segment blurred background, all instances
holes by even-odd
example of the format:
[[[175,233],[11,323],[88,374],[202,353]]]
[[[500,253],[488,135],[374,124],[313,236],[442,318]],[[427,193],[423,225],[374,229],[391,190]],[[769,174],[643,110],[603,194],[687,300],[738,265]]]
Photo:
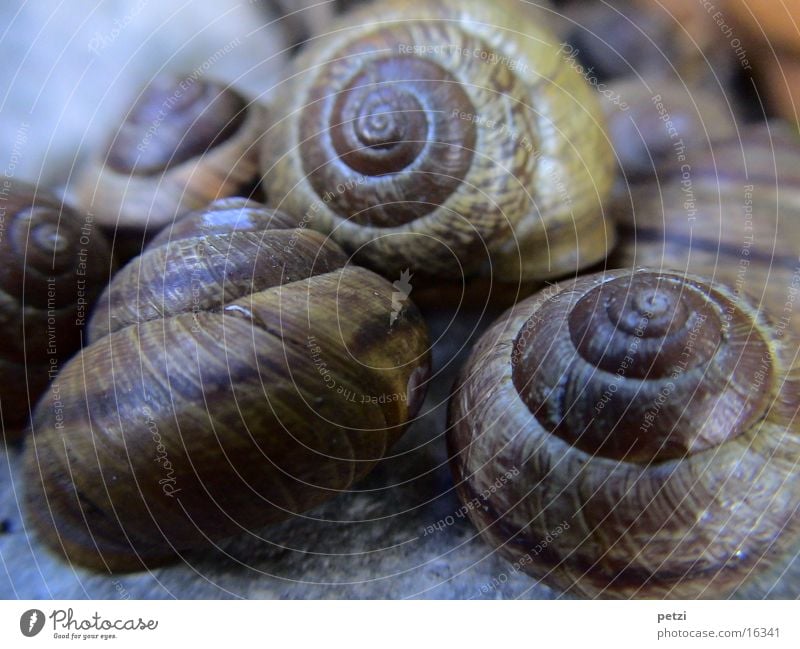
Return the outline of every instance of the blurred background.
[[[28,536],[18,506],[20,455],[16,446],[0,451],[0,598],[278,597],[330,597],[545,598],[561,596],[522,574],[507,575],[508,567],[477,535],[466,519],[458,519],[441,531],[426,533],[428,527],[451,516],[460,506],[452,487],[444,440],[447,396],[472,343],[507,304],[501,297],[488,308],[462,309],[457,316],[426,307],[426,286],[413,294],[429,317],[437,378],[430,390],[422,419],[416,422],[392,455],[355,490],[299,518],[224,544],[218,555],[188,556],[185,563],[138,575],[107,577],[74,569],[38,548]],[[550,24],[564,50],[601,94],[622,173],[612,209],[623,225],[632,205],[644,205],[655,180],[668,196],[679,174],[652,97],[668,96],[671,110],[696,158],[700,188],[704,155],[711,154],[710,173],[718,179],[724,143],[734,142],[730,173],[737,174],[743,161],[766,158],[765,184],[783,191],[784,225],[774,223],[761,240],[773,251],[780,243],[796,260],[799,249],[800,169],[797,101],[800,95],[800,0],[656,0],[520,2],[519,8]],[[326,32],[335,17],[360,2],[353,0],[213,0],[111,0],[87,3],[5,1],[0,6],[0,50],[5,69],[0,82],[0,167],[6,174],[69,195],[74,176],[90,155],[101,147],[143,86],[161,72],[186,73],[205,65],[210,75],[266,105],[286,77],[290,58],[317,34]],[[800,594],[800,566],[789,556],[772,575],[761,575],[736,596],[794,598]],[[636,254],[623,250],[615,263],[636,263]],[[715,195],[717,209],[725,200]]]

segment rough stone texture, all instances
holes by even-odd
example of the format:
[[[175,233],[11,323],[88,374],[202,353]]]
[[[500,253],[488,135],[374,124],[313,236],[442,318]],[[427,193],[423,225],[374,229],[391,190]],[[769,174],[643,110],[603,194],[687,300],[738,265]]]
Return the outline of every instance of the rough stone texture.
[[[447,400],[456,375],[471,345],[497,313],[461,314],[454,321],[446,314],[429,318],[434,349],[434,377],[421,419],[414,424],[393,451],[357,489],[295,519],[263,530],[260,535],[230,539],[213,552],[185,556],[183,563],[146,573],[118,576],[98,575],[63,563],[28,536],[18,507],[20,450],[0,453],[0,598],[116,599],[121,598],[297,598],[453,598],[466,599],[519,598],[542,599],[563,596],[528,576],[515,572],[485,544],[467,520],[454,517],[454,524],[426,536],[425,528],[455,513],[460,506],[453,489],[444,439]],[[751,598],[796,598],[800,592],[800,561],[795,561],[783,575],[763,575],[736,596]]]

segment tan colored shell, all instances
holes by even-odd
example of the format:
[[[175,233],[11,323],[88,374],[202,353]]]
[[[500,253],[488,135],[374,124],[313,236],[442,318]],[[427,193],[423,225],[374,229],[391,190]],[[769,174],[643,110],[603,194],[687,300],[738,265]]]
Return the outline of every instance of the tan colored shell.
[[[173,560],[186,549],[204,547],[226,537],[296,515],[350,487],[380,460],[417,412],[425,392],[429,361],[426,327],[413,304],[404,304],[393,320],[392,285],[372,272],[350,265],[340,249],[317,232],[292,228],[288,217],[240,201],[238,226],[230,222],[237,203],[228,201],[189,217],[191,228],[178,223],[173,233],[156,241],[114,279],[91,322],[91,344],[56,377],[62,410],[55,414],[48,397],[37,410],[27,460],[28,516],[48,545],[79,564],[102,570],[128,571]]]
[[[800,432],[796,418],[800,388],[800,366],[790,343],[774,335],[770,323],[752,304],[725,288],[712,288],[699,277],[641,269],[590,275],[548,289],[514,307],[484,335],[463,371],[451,405],[449,447],[458,491],[483,537],[519,568],[555,587],[590,597],[721,598],[796,548],[800,494]]]
[[[479,269],[503,281],[533,280],[572,273],[603,258],[614,237],[603,216],[602,203],[610,188],[614,166],[597,99],[582,77],[567,63],[555,38],[510,1],[486,3],[478,0],[430,2],[380,2],[346,16],[325,38],[316,39],[296,62],[292,81],[280,95],[273,125],[265,135],[262,153],[263,182],[272,206],[302,216],[311,227],[327,233],[366,265],[391,275],[407,268],[443,277],[477,273]]]
[[[257,140],[263,132],[266,110],[256,103],[248,103],[233,89],[206,79],[185,79],[164,75],[154,79],[141,93],[117,132],[110,134],[108,147],[95,155],[81,175],[77,187],[78,200],[83,209],[95,215],[100,224],[110,229],[117,228],[136,231],[156,231],[189,211],[202,208],[215,199],[238,195],[248,195],[258,181]]]
[[[94,303],[113,272],[108,244],[92,218],[78,213],[50,192],[14,179],[4,186],[0,203],[0,370],[2,377],[0,384],[0,427],[7,441],[17,438],[28,419],[30,411],[47,384],[67,359],[80,348],[83,330]]]
[[[737,293],[747,293],[773,314],[779,330],[790,329],[800,333],[800,193],[800,141],[788,126],[775,123],[765,127],[749,127],[741,130],[739,136],[713,141],[710,151],[686,158],[682,175],[661,184],[649,183],[616,200],[611,210],[619,225],[619,243],[607,262],[610,268],[632,268],[644,266],[702,274],[719,283],[725,283]]]

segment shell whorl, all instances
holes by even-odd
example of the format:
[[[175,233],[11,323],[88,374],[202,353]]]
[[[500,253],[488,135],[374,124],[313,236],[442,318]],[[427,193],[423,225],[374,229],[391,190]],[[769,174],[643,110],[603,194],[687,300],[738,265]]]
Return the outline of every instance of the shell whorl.
[[[79,348],[84,324],[96,299],[113,270],[110,252],[107,243],[89,215],[80,215],[51,193],[20,181],[12,181],[4,189],[0,210],[2,229],[0,236],[0,368],[6,377],[0,389],[0,409],[7,441],[17,437],[27,420],[30,410],[59,366]]]
[[[472,163],[476,140],[476,128],[470,120],[453,119],[452,112],[456,107],[468,115],[475,112],[470,100],[457,80],[439,63],[415,57],[392,55],[365,60],[356,73],[339,69],[350,62],[351,51],[338,53],[334,63],[320,72],[319,82],[313,86],[300,126],[301,155],[304,169],[317,196],[323,197],[330,191],[329,207],[338,214],[348,214],[352,223],[380,227],[400,226],[425,216],[447,201],[464,179]],[[375,33],[369,42],[375,53],[391,48],[394,33],[388,31]],[[369,180],[369,192],[337,193],[334,188]],[[343,80],[341,89],[331,94],[330,87],[341,76]],[[420,198],[417,202],[407,199],[415,195]]]
[[[229,138],[242,126],[247,103],[238,93],[222,84],[210,81],[198,80],[191,83],[179,82],[169,76],[158,76],[150,83],[130,111],[109,145],[107,155],[107,165],[120,173],[146,176],[160,174],[197,156]]]
[[[263,180],[271,205],[287,212],[305,214],[311,226],[327,233],[366,264],[387,273],[410,267],[453,276],[492,264],[492,272],[504,278],[559,275],[603,257],[612,235],[596,249],[597,231],[603,231],[601,203],[609,188],[613,169],[598,104],[585,83],[563,59],[549,34],[526,20],[522,29],[511,2],[492,7],[473,1],[464,3],[444,2],[433,7],[420,2],[388,2],[365,9],[299,57],[292,85],[275,107],[276,121],[266,134],[262,154]],[[559,243],[572,232],[569,246]]]
[[[484,537],[505,556],[555,587],[592,597],[717,597],[729,595],[754,574],[767,570],[797,542],[796,508],[800,503],[800,479],[796,473],[800,444],[795,416],[800,375],[793,344],[773,334],[772,325],[750,301],[698,277],[643,269],[583,277],[547,290],[516,306],[483,336],[465,369],[451,405],[449,443],[459,494],[467,502],[505,476],[508,482],[481,508],[469,512]],[[535,547],[558,526],[557,538],[542,552]]]
[[[96,215],[99,223],[108,229],[132,230],[138,234],[146,231],[151,235],[187,212],[201,208],[216,199],[250,194],[258,183],[257,142],[263,132],[266,110],[258,104],[246,100],[236,89],[208,79],[165,74],[156,77],[145,87],[117,130],[109,136],[107,146],[97,152],[83,171],[76,188],[78,199],[84,209]]]
[[[112,270],[111,258],[105,238],[95,228],[93,219],[87,215],[83,218],[53,194],[15,180],[3,202],[3,235],[0,239],[0,303],[3,313],[0,331],[3,335],[3,355],[6,359],[33,366],[45,360],[48,356],[66,358],[78,347],[82,323]],[[48,323],[50,332],[59,344],[47,343]]]
[[[44,309],[48,306],[59,308],[70,306],[75,302],[75,284],[80,279],[85,279],[85,284],[92,285],[100,283],[109,272],[110,259],[104,242],[93,243],[93,231],[93,218],[82,219],[68,206],[49,192],[15,180],[3,204],[4,235],[0,240],[0,252],[2,259],[0,266],[0,286],[5,294],[19,301],[19,308],[32,307]],[[87,257],[96,252],[104,256],[95,263],[87,263]],[[48,298],[48,287],[53,290]]]
[[[742,388],[764,362],[767,382],[774,380],[769,343],[764,331],[752,326],[753,313],[739,308],[730,296],[678,275],[638,272],[603,282],[571,300],[569,296],[549,300],[538,309],[535,318],[526,323],[514,349],[520,361],[513,370],[514,383],[525,403],[543,425],[585,452],[626,461],[649,462],[677,458],[712,447],[750,428],[767,407],[762,394]],[[657,414],[645,428],[641,421],[649,410]]]

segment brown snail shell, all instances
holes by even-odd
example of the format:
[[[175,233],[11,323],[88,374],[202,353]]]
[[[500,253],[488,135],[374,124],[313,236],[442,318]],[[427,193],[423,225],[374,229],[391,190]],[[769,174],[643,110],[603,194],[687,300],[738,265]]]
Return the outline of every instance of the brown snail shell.
[[[445,1],[437,3],[381,1],[349,15],[325,38],[315,41],[296,61],[292,83],[276,103],[274,125],[266,132],[262,151],[263,183],[272,207],[303,216],[309,226],[327,233],[360,261],[391,276],[407,269],[439,276],[461,277],[481,271],[502,281],[517,282],[568,274],[603,259],[614,237],[603,218],[602,202],[610,188],[614,168],[597,100],[581,76],[566,63],[553,36],[518,10],[514,2]]]
[[[680,176],[684,163],[689,157],[711,152],[716,141],[733,136],[737,132],[731,109],[722,95],[709,89],[688,87],[681,80],[653,78],[625,79],[609,86],[616,101],[603,101],[608,123],[608,130],[625,182],[637,182],[657,176],[661,182],[672,176]]]
[[[619,243],[607,262],[610,268],[632,268],[644,266],[701,274],[733,288],[736,293],[749,294],[775,317],[780,330],[790,328],[800,333],[800,185],[800,139],[786,126],[776,123],[765,126],[752,126],[742,129],[738,136],[712,142],[711,150],[686,159],[681,175],[662,184],[647,184],[616,200],[612,210],[619,227]]]
[[[93,304],[112,272],[110,252],[106,240],[96,227],[92,218],[80,215],[51,193],[23,182],[7,180],[0,190],[0,317],[0,369],[4,373],[0,391],[0,412],[4,434],[7,441],[17,438],[28,419],[31,407],[60,367],[81,345],[83,328]]]
[[[143,231],[154,233],[186,212],[203,207],[217,198],[249,194],[257,184],[259,174],[256,143],[263,130],[266,110],[258,104],[249,102],[233,88],[207,79],[160,75],[144,88],[117,131],[109,136],[107,147],[93,158],[79,180],[77,193],[81,208],[95,215],[100,224],[112,231],[119,230],[132,237],[138,235],[138,246],[141,251]]]
[[[725,84],[732,75],[735,63],[733,51],[721,34],[719,27],[701,4],[667,0],[656,2],[652,0],[619,0],[614,3],[575,1],[565,3],[561,10],[560,31],[571,48],[570,56],[575,55],[601,82],[658,74],[673,73],[684,82],[693,86]]]
[[[468,512],[484,538],[517,566],[554,587],[590,597],[724,597],[796,542],[800,479],[796,469],[800,448],[796,416],[800,371],[792,346],[773,336],[771,325],[752,303],[698,277],[640,269],[585,276],[553,287],[515,306],[485,334],[464,370],[451,405],[450,453],[458,490],[465,504],[490,493]]]
[[[27,463],[29,517],[48,545],[76,563],[101,570],[126,571],[168,562],[188,548],[202,548],[229,536],[296,515],[350,487],[379,461],[417,412],[425,392],[429,357],[426,327],[413,304],[407,303],[391,323],[393,286],[370,271],[350,265],[340,248],[317,232],[295,228],[288,216],[260,209],[261,231],[256,228],[259,210],[251,203],[242,203],[240,223],[230,228],[235,202],[212,205],[205,214],[189,215],[191,228],[177,222],[171,238],[165,235],[119,273],[101,301],[90,327],[91,344],[57,376],[63,407],[63,426],[56,426],[52,409],[44,405],[36,411]]]

